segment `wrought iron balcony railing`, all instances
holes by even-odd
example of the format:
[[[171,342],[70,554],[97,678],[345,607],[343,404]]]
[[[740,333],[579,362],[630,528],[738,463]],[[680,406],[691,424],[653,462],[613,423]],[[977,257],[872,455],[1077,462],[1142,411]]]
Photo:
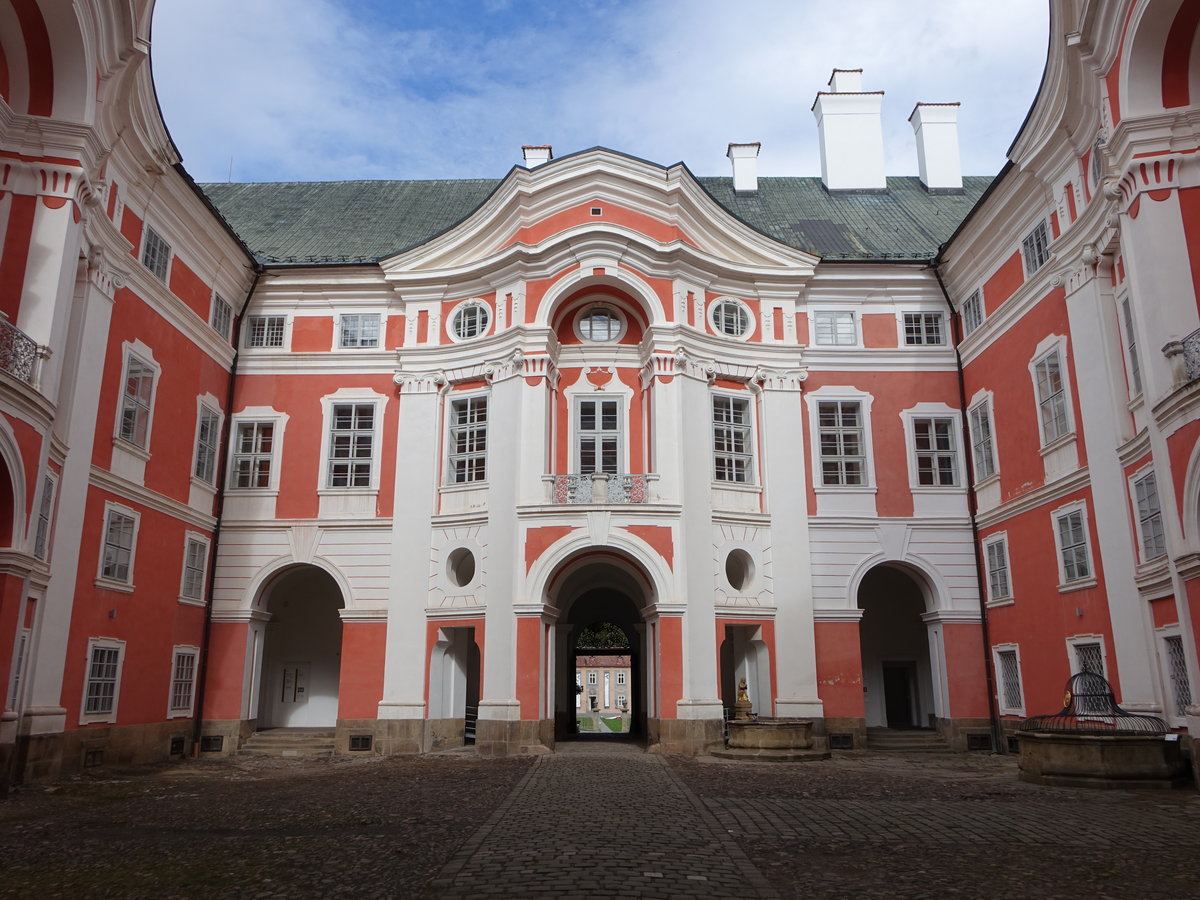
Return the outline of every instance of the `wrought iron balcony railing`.
[[[594,473],[588,474],[554,475],[544,477],[550,491],[549,500],[554,503],[569,504],[619,504],[646,503],[649,499],[648,483],[654,477],[643,474],[616,473]]]
[[[32,385],[35,379],[39,350],[37,343],[5,318],[0,316],[0,368],[22,381]]]
[[[1182,339],[1183,358],[1186,378],[1189,382],[1200,378],[1200,328]]]

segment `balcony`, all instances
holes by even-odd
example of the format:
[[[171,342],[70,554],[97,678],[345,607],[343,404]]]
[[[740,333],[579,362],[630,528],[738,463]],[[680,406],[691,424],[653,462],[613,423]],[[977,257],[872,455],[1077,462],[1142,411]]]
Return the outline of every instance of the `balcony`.
[[[1187,382],[1200,378],[1200,328],[1181,340],[1184,369]]]
[[[34,385],[40,349],[35,341],[8,321],[6,317],[0,314],[0,368],[16,378],[30,385]]]
[[[594,473],[590,474],[548,475],[542,477],[547,486],[548,502],[559,504],[637,504],[649,502],[649,484],[658,477],[650,474],[610,473]]]

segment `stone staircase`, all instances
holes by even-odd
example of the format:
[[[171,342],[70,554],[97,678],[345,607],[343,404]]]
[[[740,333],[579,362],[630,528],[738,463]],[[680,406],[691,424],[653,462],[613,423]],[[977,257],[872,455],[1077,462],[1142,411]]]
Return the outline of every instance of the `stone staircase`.
[[[329,758],[333,756],[335,745],[335,729],[315,728],[292,728],[280,727],[259,730],[246,741],[238,752],[242,756],[258,756],[296,758]]]
[[[882,752],[949,752],[950,748],[937,731],[924,729],[892,729],[880,727],[869,727],[867,731],[867,750]]]

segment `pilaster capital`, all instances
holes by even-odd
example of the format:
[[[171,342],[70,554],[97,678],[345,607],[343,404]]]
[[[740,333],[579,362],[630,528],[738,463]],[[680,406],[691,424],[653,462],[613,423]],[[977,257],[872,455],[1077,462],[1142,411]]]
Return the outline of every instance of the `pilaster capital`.
[[[437,394],[447,382],[445,373],[441,371],[433,371],[431,372],[399,372],[394,375],[393,380],[403,394]]]
[[[807,379],[809,374],[807,367],[783,370],[759,366],[754,372],[753,382],[760,385],[764,391],[800,391],[802,385]]]

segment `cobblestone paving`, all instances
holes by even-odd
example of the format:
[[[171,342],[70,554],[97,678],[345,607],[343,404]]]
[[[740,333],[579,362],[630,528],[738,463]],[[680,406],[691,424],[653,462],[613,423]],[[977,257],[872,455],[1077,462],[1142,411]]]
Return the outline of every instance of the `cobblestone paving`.
[[[777,896],[733,841],[728,840],[702,803],[685,787],[664,759],[621,744],[606,746],[592,743],[569,745],[553,756],[543,757],[483,829],[466,844],[433,884],[434,896],[450,898],[596,898],[773,898]]]

